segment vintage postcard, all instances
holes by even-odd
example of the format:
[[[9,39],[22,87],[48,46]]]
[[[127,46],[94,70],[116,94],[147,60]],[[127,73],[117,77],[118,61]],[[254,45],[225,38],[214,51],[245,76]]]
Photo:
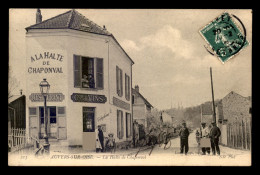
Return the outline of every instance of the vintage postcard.
[[[13,9],[9,10],[8,127],[8,166],[15,166],[251,166],[252,120],[252,9],[100,9],[46,9],[42,8],[30,9]]]

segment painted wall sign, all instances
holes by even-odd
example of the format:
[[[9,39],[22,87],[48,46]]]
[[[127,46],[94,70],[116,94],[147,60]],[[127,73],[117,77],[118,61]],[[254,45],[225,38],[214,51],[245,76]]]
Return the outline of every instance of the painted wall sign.
[[[64,100],[65,96],[61,93],[50,93],[47,95],[47,99],[46,100],[50,102],[60,102]],[[42,94],[40,93],[32,93],[29,97],[29,99],[33,102],[44,102],[44,99]]]
[[[43,52],[45,53],[36,54],[33,56],[31,56],[31,63],[34,63],[36,61],[42,61],[42,65],[47,66],[49,66],[47,67],[29,67],[28,69],[28,73],[34,73],[32,74],[43,73],[63,73],[62,67],[49,67],[51,65],[50,62],[51,60],[55,60],[60,62],[64,62],[63,61],[64,56],[60,54],[48,52]]]
[[[107,100],[106,96],[102,95],[87,94],[73,93],[71,96],[71,100],[74,102],[81,102],[96,103],[105,103]]]
[[[130,110],[130,104],[127,103],[115,97],[113,97],[113,104],[118,107],[122,108],[126,110]]]
[[[108,112],[107,114],[105,114],[97,119],[99,121],[101,121],[110,115],[109,114]]]
[[[60,54],[47,52],[43,52],[45,53],[36,54],[33,56],[31,56],[31,62],[33,62],[39,60],[48,60],[52,59],[53,60],[57,60],[61,62],[63,61],[64,56],[63,56]]]

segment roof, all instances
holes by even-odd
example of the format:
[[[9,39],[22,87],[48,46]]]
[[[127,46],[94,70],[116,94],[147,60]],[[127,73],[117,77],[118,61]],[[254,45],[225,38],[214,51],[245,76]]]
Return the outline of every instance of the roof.
[[[9,104],[13,102],[23,96],[25,95],[14,95],[8,98],[8,102]]]
[[[132,87],[132,91],[138,94],[144,101],[147,106],[154,107],[146,100],[148,99],[144,98],[142,94],[137,91],[133,88]]]
[[[227,94],[224,98],[228,96],[235,95],[242,97],[248,100],[251,100],[251,96],[245,97],[233,91],[231,91],[231,92]]]
[[[29,30],[36,29],[71,29],[85,32],[97,34],[102,35],[111,36],[123,51],[131,61],[133,65],[134,64],[133,60],[132,60],[122,47],[118,42],[113,35],[104,28],[101,27],[90,20],[75,10],[74,9],[64,13],[48,19],[36,24],[30,26],[26,28],[25,28],[28,33]]]
[[[87,32],[105,35],[112,35],[108,31],[96,24],[75,10],[74,9],[64,13],[51,18],[43,21],[39,23],[32,25],[26,28],[27,31],[31,29],[73,29]]]

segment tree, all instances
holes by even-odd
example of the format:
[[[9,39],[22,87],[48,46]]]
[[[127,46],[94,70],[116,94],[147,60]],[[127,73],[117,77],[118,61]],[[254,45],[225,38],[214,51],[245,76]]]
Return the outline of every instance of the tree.
[[[15,90],[19,87],[20,83],[13,75],[13,72],[10,68],[9,66],[8,83],[8,99],[13,96]]]

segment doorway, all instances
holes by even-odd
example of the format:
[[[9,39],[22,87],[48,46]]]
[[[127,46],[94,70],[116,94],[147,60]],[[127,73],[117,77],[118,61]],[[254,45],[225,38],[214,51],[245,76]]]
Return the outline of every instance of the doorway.
[[[56,106],[48,106],[47,109],[47,116],[48,120],[47,127],[47,133],[49,138],[52,139],[57,139],[57,115]],[[45,131],[44,122],[44,107],[39,107],[40,126],[40,139],[43,139],[44,135],[44,129]]]
[[[96,144],[95,123],[95,107],[83,107],[83,149],[86,150],[92,151],[96,149]]]

